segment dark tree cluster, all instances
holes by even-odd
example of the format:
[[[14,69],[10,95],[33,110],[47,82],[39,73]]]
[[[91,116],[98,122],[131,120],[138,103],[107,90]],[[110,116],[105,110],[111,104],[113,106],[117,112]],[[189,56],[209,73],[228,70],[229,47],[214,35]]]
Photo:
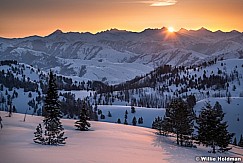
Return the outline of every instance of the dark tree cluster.
[[[153,121],[152,128],[157,129],[160,135],[167,135],[168,133],[172,133],[176,134],[177,144],[183,146],[188,146],[193,147],[192,141],[196,139],[196,143],[201,144],[212,147],[213,151],[211,152],[216,153],[216,147],[219,147],[218,151],[222,152],[232,149],[228,147],[234,134],[228,132],[227,127],[228,127],[227,122],[224,122],[223,120],[225,113],[223,113],[221,105],[217,101],[213,107],[207,102],[197,118],[194,113],[193,108],[189,106],[187,102],[186,102],[181,99],[174,99],[170,104],[168,108],[166,108],[166,112],[164,118],[158,117]],[[198,129],[197,130],[197,135],[193,135],[194,128]],[[236,146],[236,138],[234,142]],[[193,123],[196,122],[196,125]]]
[[[0,66],[5,65],[11,66],[13,63],[13,65],[17,65],[17,61],[15,60],[3,60],[5,61],[0,61]]]
[[[220,151],[224,151],[228,146],[233,136],[233,134],[232,134],[227,131],[227,126],[228,128],[227,122],[224,122],[223,120],[225,113],[223,113],[221,105],[217,102],[216,102],[213,108],[208,102],[202,110],[199,116],[196,121],[198,125],[198,126],[195,127],[198,129],[198,133],[197,140],[204,145],[212,147],[213,151],[211,152],[216,153],[216,147],[218,146]]]
[[[1,72],[0,70],[0,84],[4,85],[5,87],[10,89],[11,91],[14,88],[20,89],[18,88],[23,88],[25,92],[31,91],[33,92],[38,91],[38,84],[35,82],[33,82],[27,79],[26,81],[25,76],[26,75],[22,75],[23,79],[20,79],[17,77],[10,71],[8,70],[6,73],[3,69]]]
[[[85,107],[87,109],[87,113],[89,118],[89,120],[93,120],[97,121],[98,119],[97,110],[94,108],[93,107],[86,98],[82,100],[80,98],[76,99],[75,100],[75,95],[69,92],[67,93],[63,93],[61,94],[62,100],[60,102],[61,106],[60,107],[63,114],[63,115],[68,117],[69,118],[74,118],[80,115],[80,113],[83,107]],[[84,103],[83,103],[84,101],[88,101]]]

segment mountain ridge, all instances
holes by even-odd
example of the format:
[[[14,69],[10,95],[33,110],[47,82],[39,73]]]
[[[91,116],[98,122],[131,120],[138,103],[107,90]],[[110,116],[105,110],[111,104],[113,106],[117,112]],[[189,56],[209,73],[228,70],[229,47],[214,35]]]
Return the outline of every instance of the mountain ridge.
[[[147,30],[168,30],[168,28],[166,27],[163,27],[159,28],[146,28],[140,31],[124,30],[125,29],[111,28],[103,31],[99,31],[95,33],[92,33],[88,31],[81,32],[77,31],[72,31],[64,32],[63,30],[59,29],[54,30],[54,31],[49,34],[43,36],[37,35],[36,34],[22,37],[16,37],[12,38],[4,37],[0,36],[0,39],[22,39],[32,37],[41,37],[41,38],[49,36],[55,34],[84,34],[97,35],[101,33],[105,33],[115,31],[120,32],[137,33],[137,34],[142,33]],[[230,31],[223,31],[220,29],[213,31],[208,29],[204,27],[202,27],[198,29],[187,29],[183,27],[182,27],[178,30],[174,32],[177,33],[181,31],[181,30],[186,31],[206,31],[214,33],[220,32],[223,33],[235,33],[235,32],[239,33],[243,33],[243,32],[239,31],[234,29]]]
[[[228,32],[213,32],[203,28],[196,30],[189,30],[183,29],[173,33],[169,32],[166,27],[159,29],[146,29],[141,32],[133,32],[124,30],[112,29],[94,34],[90,33],[69,32],[65,33],[60,30],[55,31],[49,35],[44,37],[38,36],[33,36],[15,39],[8,39],[0,38],[0,55],[3,60],[11,59],[35,66],[41,69],[46,70],[53,68],[59,73],[64,75],[79,76],[81,70],[87,69],[86,76],[93,80],[98,80],[103,81],[105,78],[107,83],[117,83],[126,81],[131,79],[138,75],[146,74],[153,69],[162,65],[168,64],[176,66],[189,66],[211,60],[215,58],[231,59],[234,58],[243,58],[243,34],[237,31]],[[118,78],[111,74],[117,74],[115,65],[125,64],[129,72],[138,72],[131,64],[137,64],[143,71],[133,75],[128,76],[124,79]],[[101,72],[105,73],[92,74],[95,72]],[[113,68],[111,69],[111,63]],[[101,66],[102,61],[103,65]]]

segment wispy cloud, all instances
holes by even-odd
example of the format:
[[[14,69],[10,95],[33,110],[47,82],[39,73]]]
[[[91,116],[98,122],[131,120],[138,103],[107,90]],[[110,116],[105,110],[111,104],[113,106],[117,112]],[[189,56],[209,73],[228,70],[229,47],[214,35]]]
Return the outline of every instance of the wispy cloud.
[[[177,2],[177,0],[148,0],[144,1],[137,1],[137,3],[143,3],[150,4],[150,6],[158,7],[162,6],[166,6],[175,5]]]

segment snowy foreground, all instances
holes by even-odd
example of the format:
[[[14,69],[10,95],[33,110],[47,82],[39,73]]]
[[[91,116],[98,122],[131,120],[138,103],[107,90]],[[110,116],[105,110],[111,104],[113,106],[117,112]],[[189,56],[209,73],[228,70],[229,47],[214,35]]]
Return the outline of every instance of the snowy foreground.
[[[65,135],[68,137],[66,146],[47,146],[36,144],[32,141],[37,124],[41,122],[43,118],[29,115],[27,115],[25,123],[23,122],[24,116],[23,114],[13,114],[13,117],[6,117],[7,113],[5,112],[0,112],[0,114],[3,119],[3,128],[0,132],[0,162],[7,163],[40,163],[44,162],[73,163],[88,163],[92,162],[103,163],[123,163],[130,162],[134,163],[139,162],[152,163],[175,162],[195,162],[195,157],[200,156],[211,156],[215,157],[219,156],[228,157],[239,157],[243,158],[243,149],[233,147],[233,151],[223,154],[220,153],[214,154],[206,152],[210,149],[199,146],[198,148],[183,148],[176,145],[174,138],[155,135],[155,130],[146,128],[101,122],[91,122],[92,127],[91,131],[81,132],[74,129],[74,120],[62,120],[65,130]]]

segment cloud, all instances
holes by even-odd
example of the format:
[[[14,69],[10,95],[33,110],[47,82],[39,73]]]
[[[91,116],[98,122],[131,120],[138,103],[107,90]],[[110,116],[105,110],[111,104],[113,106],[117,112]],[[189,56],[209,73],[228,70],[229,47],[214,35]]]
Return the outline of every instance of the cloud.
[[[174,5],[178,2],[175,0],[165,0],[161,1],[157,1],[153,2],[150,6],[167,6]]]
[[[139,1],[140,3],[144,3],[151,4],[149,5],[155,7],[166,6],[174,5],[178,2],[175,0],[148,0],[146,1]]]

